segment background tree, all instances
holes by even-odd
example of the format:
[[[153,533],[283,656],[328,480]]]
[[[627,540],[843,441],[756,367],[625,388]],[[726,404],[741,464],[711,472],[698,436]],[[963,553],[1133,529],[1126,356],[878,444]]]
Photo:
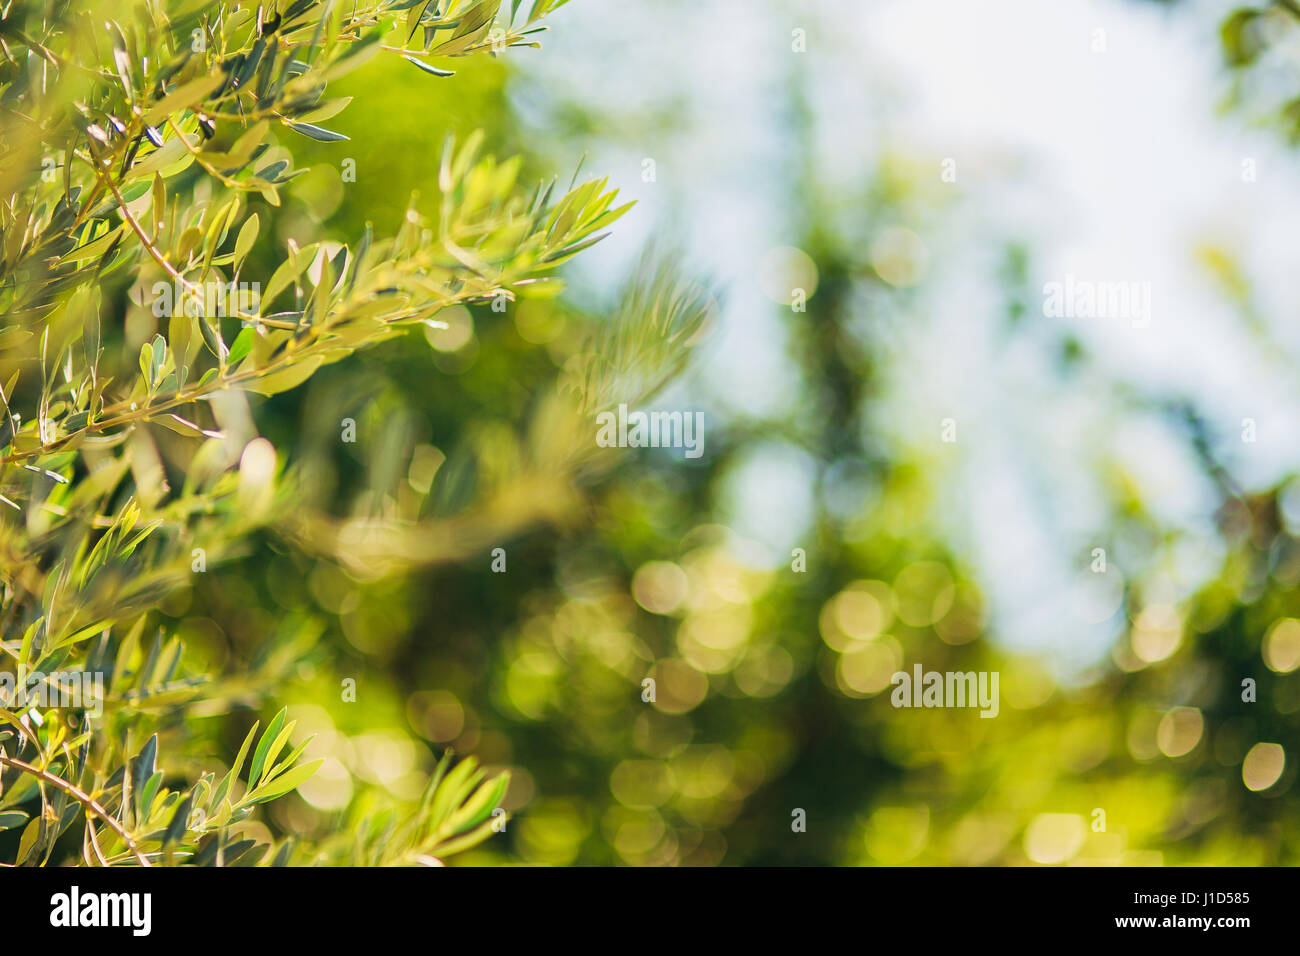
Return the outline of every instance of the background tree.
[[[406,803],[359,798],[344,837],[301,845],[274,839],[254,811],[309,781],[330,752],[279,705],[286,679],[309,665],[320,630],[313,619],[292,613],[216,640],[200,627],[196,649],[175,621],[179,609],[241,556],[302,546],[333,557],[442,555],[560,512],[563,483],[590,456],[576,432],[602,378],[626,369],[594,354],[582,374],[535,392],[523,440],[486,434],[443,468],[425,457],[413,473],[429,479],[394,501],[391,456],[376,465],[356,521],[311,509],[318,476],[301,470],[256,428],[277,406],[248,396],[280,396],[354,353],[394,339],[409,352],[408,330],[455,335],[455,327],[437,317],[468,303],[512,301],[521,290],[549,291],[543,277],[588,245],[625,211],[603,181],[521,187],[521,162],[482,155],[482,135],[445,135],[438,155],[422,164],[430,206],[403,205],[376,230],[368,222],[337,242],[293,201],[308,169],[295,166],[295,150],[313,142],[337,149],[348,137],[318,124],[338,118],[351,97],[326,98],[329,82],[378,57],[390,57],[426,85],[444,84],[454,71],[430,63],[536,44],[539,20],[561,2],[380,2],[361,6],[302,0],[256,6],[183,2],[135,7],[51,2],[7,7],[0,22],[0,230],[0,374],[4,417],[0,445],[3,651],[15,672],[0,710],[0,824],[11,863],[435,863],[488,837],[499,825],[508,774],[487,777],[472,758],[430,766]],[[658,324],[613,327],[622,360],[666,359],[665,334],[692,317],[670,304]],[[55,681],[104,674],[103,701],[50,699]],[[263,733],[241,710],[277,711]],[[348,424],[332,416],[319,424],[342,440]],[[238,600],[241,591],[215,584],[216,603]],[[388,427],[382,414],[361,422],[361,435]],[[341,700],[358,700],[344,680]]]

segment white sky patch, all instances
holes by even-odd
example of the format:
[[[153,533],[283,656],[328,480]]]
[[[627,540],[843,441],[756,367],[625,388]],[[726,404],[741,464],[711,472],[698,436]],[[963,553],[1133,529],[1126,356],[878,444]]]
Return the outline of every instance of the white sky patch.
[[[939,224],[948,255],[932,257],[924,311],[892,367],[890,402],[874,416],[907,447],[932,442],[942,415],[957,417],[960,438],[944,494],[947,525],[995,608],[995,634],[1014,648],[1047,650],[1067,668],[1104,653],[1116,628],[1090,624],[1067,612],[1068,588],[1111,522],[1098,462],[1111,462],[1134,481],[1157,520],[1215,556],[1210,519],[1215,499],[1180,431],[1153,417],[1133,417],[1110,395],[1117,381],[1143,395],[1190,398],[1211,424],[1218,450],[1239,478],[1255,487],[1275,482],[1295,468],[1300,444],[1294,359],[1259,341],[1197,263],[1197,246],[1209,241],[1240,258],[1271,320],[1295,314],[1298,235],[1292,210],[1300,207],[1300,172],[1294,158],[1268,132],[1245,133],[1213,113],[1223,90],[1215,18],[1132,3],[1008,0],[993,4],[891,2],[845,11],[858,22],[846,35],[868,36],[877,70],[902,77],[903,102],[885,124],[892,149],[932,155],[936,177],[942,157],[956,158],[959,188],[976,211]],[[1063,322],[1085,344],[1099,374],[1063,382],[1047,354],[1000,341],[993,331],[1004,321],[987,263],[976,250],[994,236],[1030,239],[1030,291],[1064,279],[1148,282],[1153,292],[1150,327],[1104,318],[1047,319],[1032,293],[1026,323]],[[1219,568],[1186,546],[1173,556],[1183,595]],[[1165,559],[1111,544],[1109,549],[1150,572]],[[1239,440],[1244,417],[1258,421],[1257,443]],[[1256,158],[1259,179],[1243,183],[1241,158]],[[1091,51],[1095,29],[1105,30],[1106,53]],[[1296,343],[1296,332],[1279,322],[1278,340]]]
[[[816,472],[813,461],[797,447],[781,443],[769,442],[745,449],[723,478],[718,505],[721,520],[739,536],[761,545],[767,552],[764,556],[768,566],[788,565],[792,548],[808,546],[806,535],[811,526],[813,515],[812,491],[816,483]]]
[[[726,287],[724,322],[680,390],[684,402],[739,416],[784,418],[797,403],[800,386],[781,309],[760,295],[755,270],[769,248],[798,244],[812,214],[805,189],[846,200],[830,212],[837,229],[865,247],[889,223],[872,220],[857,203],[884,155],[904,158],[937,177],[945,157],[957,162],[951,206],[899,210],[930,251],[927,275],[905,321],[865,314],[854,323],[889,340],[888,393],[870,419],[887,441],[933,465],[940,486],[939,526],[984,589],[994,614],[992,635],[1014,647],[1049,651],[1069,667],[1102,656],[1119,623],[1085,623],[1069,613],[1075,578],[1113,522],[1109,484],[1117,468],[1130,477],[1159,521],[1182,534],[1171,555],[1144,553],[1130,542],[1111,543],[1125,576],[1171,566],[1181,594],[1217,571],[1209,488],[1178,427],[1129,411],[1124,394],[1190,399],[1211,429],[1217,453],[1248,487],[1267,486],[1295,470],[1300,449],[1300,324],[1289,321],[1300,309],[1300,160],[1270,129],[1249,129],[1242,117],[1215,115],[1225,90],[1217,28],[1232,2],[1185,2],[1172,7],[1117,0],[929,0],[825,0],[805,5],[763,0],[612,5],[596,19],[562,10],[544,53],[522,64],[569,98],[615,116],[621,128],[596,131],[587,163],[641,202],[610,242],[577,259],[579,276],[599,287],[657,226],[682,234],[692,262]],[[755,454],[727,483],[726,512],[742,533],[780,543],[795,539],[808,519],[787,455]],[[1150,326],[1103,318],[1045,318],[1043,285],[1071,276],[1084,281],[1150,283]],[[1207,243],[1239,259],[1271,339],[1263,343],[1207,275],[1197,254]],[[1028,313],[1015,333],[1005,332],[1005,294],[994,266],[999,242],[1024,240],[1030,255]],[[1072,377],[1063,377],[1052,343],[1064,328],[1080,339],[1090,358]],[[786,111],[796,81],[815,111],[811,147]],[[959,443],[946,451],[936,447],[941,419],[957,418]],[[790,52],[793,28],[806,29],[808,53]],[[656,182],[642,182],[642,156],[655,158]],[[1242,419],[1256,421],[1257,442],[1241,442]],[[1255,161],[1256,182],[1242,182],[1242,160]]]

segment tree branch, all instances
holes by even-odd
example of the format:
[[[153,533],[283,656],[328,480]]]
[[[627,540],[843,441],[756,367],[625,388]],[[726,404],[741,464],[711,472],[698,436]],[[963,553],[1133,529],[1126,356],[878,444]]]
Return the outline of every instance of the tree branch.
[[[134,840],[101,804],[72,783],[56,775],[15,758],[0,754],[0,764],[6,765],[32,775],[44,782],[61,790],[78,801],[89,812],[101,818],[122,840],[143,868],[152,866],[140,850]],[[86,824],[91,825],[89,818]]]

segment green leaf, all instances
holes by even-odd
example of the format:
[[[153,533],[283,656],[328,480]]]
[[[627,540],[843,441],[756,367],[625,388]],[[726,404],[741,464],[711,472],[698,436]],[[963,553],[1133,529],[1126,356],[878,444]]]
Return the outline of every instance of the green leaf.
[[[564,249],[551,253],[541,260],[548,265],[558,265],[588,248],[608,237],[611,233],[606,232]]]
[[[260,725],[260,721],[255,721],[244,741],[233,765],[214,792],[209,805],[216,808],[227,795],[231,782],[237,777],[242,767],[250,747]]]
[[[143,123],[154,126],[177,110],[191,108],[199,103],[224,83],[225,74],[215,73],[198,78],[179,87],[166,95],[146,111],[143,117]]]
[[[268,783],[264,788],[258,791],[252,803],[262,803],[287,794],[312,777],[324,762],[323,758],[292,769],[284,773]]]
[[[249,353],[252,348],[256,334],[255,328],[251,326],[241,330],[231,344],[227,359],[228,363],[232,365],[236,364]]]
[[[15,865],[21,865],[34,848],[40,831],[40,818],[33,818],[28,825],[21,836],[15,861]]]
[[[293,389],[305,382],[322,365],[323,357],[317,354],[302,360],[295,364],[267,375],[250,383],[247,388],[264,395],[272,395]]]
[[[141,814],[147,812],[147,808],[141,805],[140,798],[150,778],[154,775],[158,741],[156,733],[150,737],[133,762],[131,783],[133,791],[137,801],[137,808]]]
[[[495,821],[488,821],[481,824],[475,829],[467,833],[437,843],[432,849],[438,856],[445,857],[458,853],[476,846],[492,836],[494,832],[493,825]]]
[[[509,783],[509,774],[503,773],[481,785],[471,798],[452,814],[448,821],[448,826],[453,834],[458,834],[472,828],[487,819],[503,798]]]
[[[161,334],[156,334],[153,341],[152,370],[152,375],[155,381],[160,378],[161,369],[163,368],[167,357],[167,342]]]
[[[570,0],[536,0],[527,22],[530,24],[537,21],[551,12],[565,5]]]
[[[71,250],[63,255],[62,261],[71,262],[89,259],[98,259],[104,257],[112,245],[117,241],[126,226],[124,224],[109,229],[101,236]]]
[[[278,764],[268,770],[264,771],[264,779],[269,781],[273,779],[287,768],[293,765],[306,748],[315,737],[315,735],[311,735],[303,741],[296,747]]]
[[[193,795],[189,793],[179,805],[168,826],[162,841],[164,848],[180,840],[188,830],[188,822],[193,802]]]
[[[432,802],[430,814],[433,825],[437,828],[446,820],[453,808],[463,802],[477,782],[475,775],[478,760],[472,757],[467,757],[454,767],[446,776]]]
[[[37,618],[26,630],[24,637],[20,646],[19,659],[19,663],[25,666],[30,662],[34,639],[44,619],[44,616]]]
[[[162,782],[164,775],[161,771],[156,771],[148,780],[139,795],[138,804],[142,817],[147,818],[150,812],[156,795]]]
[[[172,431],[187,437],[196,437],[219,438],[224,437],[222,432],[203,428],[197,424],[171,412],[159,417],[152,417],[148,420],[165,426]]]
[[[248,778],[250,787],[255,787],[260,778],[264,763],[267,758],[267,753],[273,741],[279,734],[285,722],[288,708],[282,708],[272,721],[260,740],[254,755]]]
[[[402,58],[418,67],[425,72],[438,77],[449,77],[455,75],[454,71],[440,69],[429,64],[409,54],[405,54]]]
[[[293,838],[287,838],[276,853],[271,865],[273,867],[284,867],[288,865],[293,851],[294,843]]]
[[[260,225],[259,216],[255,211],[245,222],[242,226],[236,240],[234,261],[237,269],[251,250],[258,237]]]
[[[268,306],[304,272],[308,269],[313,258],[300,250],[297,254],[292,255],[281,263],[272,274],[263,291],[261,299],[264,307]]]
[[[228,349],[221,336],[218,324],[215,320],[210,322],[205,319],[200,319],[198,324],[205,343],[213,354],[224,366],[228,352]]]
[[[317,141],[326,142],[348,141],[350,138],[342,134],[307,123],[294,123],[290,122],[285,124],[291,129]]]
[[[420,813],[422,817],[430,806],[441,782],[453,759],[452,750],[448,749],[444,753],[437,765],[423,793],[420,808]]]
[[[263,758],[263,765],[262,776],[256,782],[261,783],[273,768],[274,762],[288,740],[296,723],[291,721],[285,725],[267,750]]]
[[[153,375],[152,371],[154,366],[153,353],[153,349],[151,343],[144,343],[141,348],[139,359],[139,364],[142,376],[148,388],[152,390],[154,383]]]
[[[163,523],[164,518],[156,518],[142,529],[127,543],[123,546],[118,553],[120,557],[128,557],[134,552],[135,548]],[[104,625],[100,624],[91,627],[101,627]]]

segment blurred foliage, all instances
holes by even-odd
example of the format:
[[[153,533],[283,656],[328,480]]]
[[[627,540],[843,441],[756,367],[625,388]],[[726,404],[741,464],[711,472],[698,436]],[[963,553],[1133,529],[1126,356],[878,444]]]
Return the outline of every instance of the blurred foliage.
[[[1300,143],[1300,88],[1297,84],[1295,46],[1297,32],[1300,28],[1300,5],[1288,0],[1278,0],[1274,3],[1239,7],[1224,19],[1220,28],[1220,39],[1225,63],[1233,72],[1233,85],[1227,105],[1246,110],[1254,119],[1279,125],[1293,144]]]
[[[694,462],[663,452],[628,452],[562,525],[495,541],[508,552],[504,573],[493,573],[489,539],[448,562],[402,570],[377,551],[343,570],[287,554],[258,563],[241,606],[274,608],[246,625],[213,594],[195,596],[222,631],[255,634],[282,611],[323,616],[336,650],[315,693],[303,682],[303,702],[320,721],[354,740],[455,747],[513,771],[505,805],[517,815],[504,834],[461,861],[562,864],[1276,864],[1296,862],[1294,762],[1300,693],[1294,589],[1298,581],[1296,485],[1247,494],[1233,484],[1192,408],[1126,393],[1133,413],[1155,412],[1176,424],[1222,492],[1219,525],[1227,556],[1217,581],[1186,606],[1167,606],[1154,581],[1123,578],[1113,564],[1080,597],[1123,626],[1111,659],[1065,684],[1048,659],[1001,650],[973,576],[938,540],[936,462],[918,449],[900,458],[877,432],[870,410],[892,355],[893,326],[914,308],[906,246],[887,258],[868,253],[863,238],[899,222],[920,232],[940,200],[906,163],[887,155],[854,195],[825,191],[810,145],[817,137],[795,125],[789,141],[804,154],[796,189],[808,232],[794,240],[815,263],[816,289],[805,313],[783,310],[804,390],[798,405],[776,420],[711,422],[709,454]],[[283,434],[298,434],[321,508],[360,507],[388,448],[409,448],[393,496],[426,486],[428,469],[467,437],[526,418],[527,394],[571,360],[582,318],[565,297],[467,309],[453,342],[430,339],[444,377],[429,383],[420,364],[377,353],[314,383],[303,405],[284,408]],[[751,451],[777,439],[811,457],[819,504],[802,571],[751,561],[752,546],[720,523],[730,477]],[[928,670],[1000,671],[1002,708],[994,721],[969,710],[893,710],[889,676],[920,660]],[[1176,543],[1121,473],[1114,474],[1111,537],[1163,554]],[[1003,259],[1009,335],[1042,335],[1027,312],[1030,249],[1011,243]],[[372,771],[362,760],[337,768],[337,794],[308,794],[312,808],[282,825],[319,828]],[[583,114],[583,103],[555,104],[579,147],[584,130],[615,128],[631,140],[646,133],[633,118]],[[1091,358],[1078,340],[1046,333],[1040,345],[1061,358],[1062,375],[1083,377]],[[352,673],[384,712],[331,704],[334,681]],[[345,207],[361,210],[379,199],[383,182],[361,176],[345,191]],[[408,132],[376,124],[371,133],[388,169]],[[332,422],[353,413],[371,439],[338,448]],[[1243,701],[1242,679],[1257,681],[1256,702]],[[501,105],[502,136],[514,135],[509,106]],[[795,809],[806,811],[807,832],[792,830]],[[655,701],[643,700],[646,678],[655,679]],[[637,398],[613,388],[603,403]],[[404,786],[396,766],[386,785]]]
[[[369,220],[398,236],[387,253],[419,265],[393,315],[426,306],[408,330],[364,339],[346,362],[323,361],[302,385],[248,397],[213,392],[211,417],[181,416],[221,438],[158,430],[156,397],[196,380],[137,290],[166,270],[112,208],[72,248],[111,237],[66,274],[104,316],[105,385],[79,408],[91,364],[74,354],[73,375],[41,377],[60,366],[58,340],[1,341],[0,380],[21,367],[3,493],[19,507],[4,525],[5,650],[44,652],[50,610],[37,596],[84,542],[130,551],[54,605],[55,624],[86,620],[84,667],[122,660],[88,764],[15,711],[36,765],[80,780],[123,826],[136,827],[122,792],[158,748],[165,772],[148,827],[165,827],[187,796],[195,807],[257,737],[248,728],[258,716],[317,769],[264,812],[220,827],[222,841],[189,832],[175,844],[221,861],[568,864],[1296,864],[1296,766],[1300,713],[1300,484],[1240,489],[1192,407],[1126,395],[1133,410],[1174,421],[1220,493],[1217,526],[1227,555],[1212,585],[1176,606],[1154,584],[1111,567],[1083,589],[1122,631],[1109,660],[1066,683],[1048,659],[1007,652],[973,578],[935,530],[940,509],[932,449],[894,450],[878,433],[871,407],[894,356],[891,327],[915,306],[906,245],[879,256],[862,239],[897,224],[921,232],[942,201],[896,156],[865,172],[854,195],[826,194],[796,83],[790,86],[792,185],[807,212],[792,239],[815,265],[807,312],[779,308],[800,371],[801,401],[781,417],[711,423],[702,460],[593,447],[593,410],[636,403],[678,374],[714,303],[699,284],[679,279],[679,255],[649,254],[602,307],[580,306],[534,267],[553,267],[613,212],[602,180],[570,191],[570,204],[513,192],[516,181],[542,174],[541,146],[520,135],[509,84],[527,84],[490,55],[454,64],[455,78],[431,76],[396,50],[330,83],[338,114],[314,101],[292,117],[348,139],[265,131],[270,146],[220,188],[197,157],[161,180],[190,246],[151,223],[152,183],[124,205],[168,263],[235,275],[240,222],[260,217],[240,275],[269,277],[288,266],[277,318],[296,326],[317,307],[335,315],[340,302],[320,299],[354,274]],[[775,441],[810,460],[817,506],[802,556],[774,567],[723,522],[729,480],[754,451]],[[996,720],[968,709],[894,710],[889,677],[920,662],[929,670],[1001,674],[1001,708]],[[45,447],[66,439],[71,414],[90,412],[83,427],[103,422],[99,396],[115,388],[140,405],[131,422],[107,430],[148,437],[95,449],[96,467],[123,472],[78,512],[56,476],[83,487],[88,448]],[[18,203],[43,235],[62,186],[37,182],[46,145],[5,132],[6,250]],[[40,778],[11,768],[0,809],[0,847],[20,854],[37,805],[72,825],[80,807],[36,792]],[[1114,474],[1112,536],[1163,554],[1175,543],[1121,473]],[[68,312],[75,294],[24,292],[5,279],[6,326],[38,331]],[[1034,334],[1023,288],[1033,250],[1012,242],[1003,256],[1009,337]],[[166,140],[231,153],[246,124],[214,116],[214,137],[179,107]],[[147,134],[121,82],[77,122],[122,122],[147,161]],[[637,121],[560,103],[572,134],[644,135]],[[420,51],[435,57],[447,4],[381,5],[425,25]],[[165,483],[155,501],[142,500],[132,449],[151,447]],[[1249,70],[1260,57],[1246,22],[1223,27],[1230,62]],[[233,316],[197,376],[235,366]],[[1064,335],[1039,341],[1081,376],[1089,355]],[[548,210],[543,243],[572,209],[578,235],[538,245],[536,210]],[[473,131],[517,165],[470,161]],[[130,860],[111,828],[92,829],[114,859]],[[58,283],[64,254],[27,254]],[[126,148],[126,133],[96,147],[69,121],[80,149]],[[222,56],[249,54],[256,39],[236,32]],[[502,240],[490,261],[457,255]],[[206,547],[206,573],[190,570],[193,547]],[[487,206],[477,205],[478,182],[491,181]],[[409,202],[393,185],[422,182]]]
[[[1211,434],[1181,396],[1155,397],[1116,387],[1128,412],[1162,416],[1180,434],[1219,493],[1216,521],[1225,559],[1215,580],[1188,602],[1168,603],[1158,574],[1181,542],[1115,463],[1106,462],[1113,520],[1104,537],[1151,555],[1152,574],[1127,576],[1080,554],[1080,612],[1120,632],[1109,659],[1066,681],[1049,658],[1005,651],[972,575],[939,539],[938,460],[922,443],[901,456],[880,434],[871,409],[892,361],[894,328],[916,309],[907,244],[878,256],[863,239],[899,225],[923,234],[943,212],[933,186],[898,157],[886,155],[852,196],[826,190],[795,80],[787,109],[803,235],[791,238],[815,263],[816,290],[805,312],[783,310],[803,388],[798,405],[772,420],[711,422],[709,454],[699,463],[652,452],[631,453],[595,492],[588,531],[531,534],[511,545],[508,573],[492,575],[486,554],[421,576],[385,594],[389,683],[415,731],[429,742],[471,746],[514,769],[507,850],[495,841],[468,859],[566,864],[1294,864],[1300,851],[1295,790],[1300,664],[1295,588],[1300,581],[1300,483],[1244,490],[1223,463],[1228,437]],[[730,476],[752,451],[775,440],[810,458],[818,512],[806,542],[806,572],[753,560],[753,546],[721,524]],[[889,677],[919,661],[930,671],[999,671],[1003,703],[997,720],[982,720],[972,709],[894,710]],[[1031,322],[1028,248],[1011,242],[1003,256],[1008,345],[1021,335],[1058,357],[1062,379],[1080,383],[1096,371],[1086,347],[1067,333]],[[616,129],[631,156],[646,134],[634,118],[591,114],[565,132]],[[457,379],[484,400],[507,376],[487,364],[485,350]],[[563,325],[519,306],[508,341]],[[357,607],[376,599],[370,585],[352,579]],[[583,104],[563,101],[553,114],[573,120]],[[344,620],[345,636],[361,649],[368,638]],[[807,832],[794,832],[794,810],[806,811]],[[642,699],[645,678],[655,678],[656,700]],[[475,312],[476,331],[494,318]],[[419,388],[403,384],[417,408]]]

